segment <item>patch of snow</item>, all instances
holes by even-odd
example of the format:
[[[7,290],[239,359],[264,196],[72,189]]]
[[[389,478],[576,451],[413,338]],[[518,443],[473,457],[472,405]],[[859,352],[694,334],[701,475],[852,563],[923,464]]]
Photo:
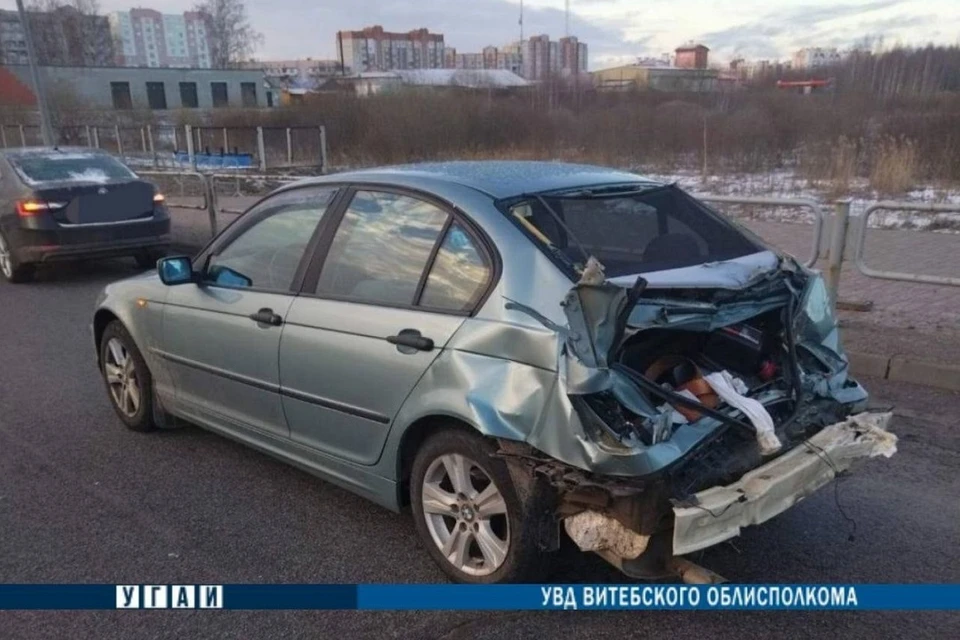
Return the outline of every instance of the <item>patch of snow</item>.
[[[68,173],[70,181],[83,182],[105,183],[110,181],[110,178],[103,170],[94,168],[89,168],[79,172],[72,171]]]

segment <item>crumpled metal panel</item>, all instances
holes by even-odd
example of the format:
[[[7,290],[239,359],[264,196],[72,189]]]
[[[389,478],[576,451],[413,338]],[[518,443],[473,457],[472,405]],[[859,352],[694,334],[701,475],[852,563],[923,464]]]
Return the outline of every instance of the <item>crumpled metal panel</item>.
[[[827,483],[857,459],[880,456],[891,457],[896,451],[897,436],[885,430],[891,418],[891,413],[863,413],[827,427],[811,437],[806,444],[799,446],[768,463],[745,474],[740,480],[727,486],[710,488],[693,495],[690,505],[674,507],[675,523],[672,549],[675,555],[682,555],[706,548],[738,535],[743,527],[762,523],[786,510]]]
[[[708,417],[676,427],[669,439],[647,446],[638,441],[621,443],[597,437],[596,430],[584,424],[570,397],[608,390],[634,414],[655,418],[660,415],[638,388],[609,366],[608,360],[622,338],[616,324],[628,301],[628,288],[635,278],[623,282],[574,285],[563,300],[565,327],[550,317],[556,312],[525,305],[510,297],[510,291],[494,291],[499,298],[501,318],[488,305],[484,316],[466,319],[411,394],[395,421],[402,426],[427,415],[462,416],[487,436],[522,441],[564,463],[596,473],[617,476],[641,476],[653,473],[680,459],[721,426],[721,422]],[[705,332],[741,321],[784,305],[789,295],[771,279],[770,297],[721,305],[645,298],[629,312],[624,336],[652,326]],[[804,381],[808,388],[818,387],[825,396],[865,398],[866,394],[860,386],[846,386],[846,357],[823,346],[838,366],[831,377],[810,376]],[[759,272],[757,264],[767,259],[749,257],[710,265],[711,283],[728,271],[729,281],[755,284],[776,271]]]

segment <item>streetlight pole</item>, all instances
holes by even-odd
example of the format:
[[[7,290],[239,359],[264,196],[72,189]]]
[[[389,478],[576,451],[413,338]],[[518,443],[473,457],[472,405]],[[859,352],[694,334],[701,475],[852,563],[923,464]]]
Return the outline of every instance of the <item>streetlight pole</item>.
[[[39,74],[31,29],[24,9],[23,0],[16,0],[17,9],[24,32],[24,38],[28,56],[29,67],[40,116],[41,138],[45,146],[52,146],[54,142],[54,136],[45,89]]]

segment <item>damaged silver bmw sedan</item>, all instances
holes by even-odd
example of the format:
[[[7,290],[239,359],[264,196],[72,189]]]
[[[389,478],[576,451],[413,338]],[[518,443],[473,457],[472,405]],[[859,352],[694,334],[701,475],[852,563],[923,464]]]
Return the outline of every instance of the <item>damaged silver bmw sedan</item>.
[[[534,579],[564,532],[583,550],[595,552],[632,577],[651,579],[674,575],[695,583],[719,578],[681,557],[737,536],[743,527],[768,521],[823,485],[858,458],[893,455],[897,439],[885,429],[890,415],[866,412],[867,393],[850,375],[823,280],[679,189],[610,169],[557,163],[481,162],[428,164],[344,173],[299,182],[272,193],[239,218],[194,258],[162,258],[156,272],[109,285],[99,299],[92,324],[99,366],[115,410],[127,427],[144,432],[186,421],[234,438],[398,511],[409,503],[425,550],[454,581],[485,583]]]

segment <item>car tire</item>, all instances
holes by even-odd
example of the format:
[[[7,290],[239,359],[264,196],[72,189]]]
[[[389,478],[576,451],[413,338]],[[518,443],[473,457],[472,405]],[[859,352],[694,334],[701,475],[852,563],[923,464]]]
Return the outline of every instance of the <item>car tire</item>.
[[[529,511],[518,497],[506,461],[495,456],[496,446],[492,441],[466,429],[453,428],[435,433],[421,445],[414,460],[410,482],[411,503],[417,532],[428,553],[443,571],[455,582],[481,584],[523,582],[534,580],[541,574],[544,564],[537,540],[537,518],[526,516]],[[428,507],[424,501],[426,492]],[[464,480],[470,485],[463,487]]]
[[[32,280],[34,273],[34,265],[29,263],[20,263],[17,259],[13,248],[4,235],[0,232],[0,272],[7,281],[14,284],[28,282]]]
[[[108,324],[103,333],[100,346],[100,367],[110,401],[116,413],[127,427],[133,431],[146,432],[155,430],[158,426],[155,418],[152,376],[143,357],[129,333],[120,321],[114,320]]]
[[[139,268],[147,270],[148,269],[155,269],[157,261],[166,255],[166,251],[153,249],[155,250],[146,250],[136,254],[134,257]]]

